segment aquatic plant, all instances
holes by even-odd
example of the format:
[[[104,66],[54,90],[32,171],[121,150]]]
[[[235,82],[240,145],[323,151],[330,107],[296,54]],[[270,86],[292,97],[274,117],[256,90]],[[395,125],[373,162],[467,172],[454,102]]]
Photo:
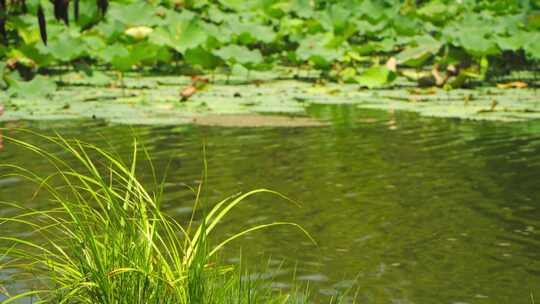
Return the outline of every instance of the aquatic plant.
[[[536,1],[457,1],[437,0],[423,1],[383,0],[324,1],[286,0],[273,1],[261,0],[241,1],[237,0],[143,1],[126,0],[122,1],[88,0],[73,1],[72,7],[67,0],[25,0],[6,3],[0,2],[0,35],[4,44],[0,49],[0,57],[9,63],[9,78],[11,83],[20,81],[19,77],[10,71],[50,71],[69,64],[81,72],[91,74],[94,67],[105,66],[121,72],[148,67],[176,73],[175,67],[187,65],[209,71],[222,67],[233,73],[243,73],[248,69],[268,69],[276,65],[289,65],[319,69],[330,78],[371,87],[389,84],[399,75],[417,80],[419,84],[453,87],[464,86],[468,80],[480,81],[516,70],[527,69],[537,70],[536,64],[540,58],[540,3]],[[67,28],[68,10],[75,15]]]
[[[2,169],[12,169],[13,174],[36,182],[39,191],[49,196],[54,206],[41,209],[29,209],[20,204],[2,202],[8,208],[18,210],[17,215],[0,217],[0,226],[3,232],[0,239],[0,268],[10,273],[10,279],[20,282],[31,281],[16,293],[3,303],[11,303],[23,298],[38,299],[34,303],[251,303],[298,303],[307,298],[303,294],[276,292],[262,282],[252,282],[244,279],[239,270],[231,266],[221,265],[215,255],[228,243],[248,233],[273,226],[286,225],[296,227],[311,239],[307,232],[294,223],[276,222],[251,227],[213,245],[209,238],[224,217],[250,196],[265,193],[287,200],[283,195],[265,188],[231,196],[209,208],[202,203],[203,182],[193,191],[196,196],[194,210],[203,214],[200,219],[193,213],[189,222],[184,225],[162,212],[160,198],[163,192],[163,183],[158,183],[154,168],[150,165],[155,185],[153,191],[148,191],[137,177],[137,164],[141,154],[149,160],[147,151],[135,142],[129,163],[119,157],[94,145],[64,138],[38,135],[62,147],[75,162],[69,162],[67,155],[59,156],[29,143],[7,136],[7,141],[21,146],[48,160],[56,169],[55,173],[45,177],[13,164],[1,164]],[[24,225],[29,232],[23,236],[9,235],[9,225]]]

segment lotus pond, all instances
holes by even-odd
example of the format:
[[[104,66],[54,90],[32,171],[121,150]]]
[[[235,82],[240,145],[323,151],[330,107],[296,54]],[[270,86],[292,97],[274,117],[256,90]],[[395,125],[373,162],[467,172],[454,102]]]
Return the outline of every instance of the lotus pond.
[[[214,237],[222,239],[246,226],[274,220],[292,221],[301,225],[319,242],[316,247],[295,229],[278,228],[253,234],[235,242],[222,253],[226,262],[237,263],[240,257],[252,270],[272,279],[276,288],[287,288],[293,279],[309,285],[319,302],[324,303],[332,295],[351,288],[357,292],[357,303],[531,303],[540,296],[540,190],[540,122],[532,121],[507,123],[424,117],[414,113],[364,109],[351,105],[330,105],[312,104],[305,107],[307,115],[323,123],[302,125],[262,124],[235,126],[233,117],[226,123],[143,126],[128,127],[100,120],[64,120],[3,122],[3,133],[46,147],[46,143],[32,136],[13,130],[20,127],[47,134],[54,132],[115,149],[121,155],[130,156],[132,135],[136,134],[148,149],[159,172],[168,172],[164,201],[165,212],[185,221],[191,216],[194,197],[186,186],[196,186],[201,177],[203,155],[201,146],[206,145],[209,173],[205,201],[215,202],[235,192],[264,187],[279,191],[300,202],[302,206],[297,208],[271,197],[253,197],[231,215]],[[14,177],[0,178],[0,200],[23,201],[30,207],[47,204],[41,197],[32,198],[33,184]],[[45,174],[54,169],[44,160],[31,156],[30,152],[5,142],[0,153],[0,163],[14,163]],[[152,183],[149,169],[141,175],[144,181]],[[11,214],[14,210],[3,208],[0,213],[3,217]],[[23,236],[27,231],[20,230],[15,233]]]

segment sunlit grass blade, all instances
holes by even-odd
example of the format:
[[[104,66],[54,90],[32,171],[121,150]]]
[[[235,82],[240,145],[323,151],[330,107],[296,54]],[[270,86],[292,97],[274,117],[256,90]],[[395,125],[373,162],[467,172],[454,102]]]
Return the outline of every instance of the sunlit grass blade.
[[[29,209],[15,203],[1,203],[17,214],[0,216],[0,229],[11,226],[26,226],[28,233],[23,236],[0,235],[0,267],[10,270],[12,279],[22,278],[35,280],[35,287],[10,297],[6,304],[33,297],[44,303],[108,303],[113,304],[130,303],[254,303],[256,298],[258,303],[289,303],[294,296],[261,287],[254,289],[247,287],[234,267],[216,262],[215,255],[230,242],[252,232],[276,226],[289,226],[297,228],[315,243],[310,234],[297,224],[285,222],[276,222],[254,226],[218,242],[212,247],[208,239],[219,223],[244,200],[256,194],[265,193],[275,195],[281,199],[289,200],[275,191],[260,189],[232,196],[220,202],[206,212],[207,205],[202,204],[203,187],[201,182],[195,190],[195,207],[189,223],[183,225],[161,211],[159,199],[164,185],[155,187],[155,192],[149,191],[137,177],[138,152],[140,147],[135,140],[130,162],[126,163],[117,156],[94,145],[59,137],[40,136],[67,151],[70,159],[56,156],[37,146],[10,137],[6,139],[47,159],[57,169],[55,173],[43,176],[25,169],[19,165],[1,165],[28,180],[34,181],[38,189],[49,197],[54,205],[44,209]],[[196,218],[195,211],[200,207],[204,210],[202,219]],[[148,153],[143,147],[142,157],[150,160]],[[158,180],[151,164],[154,183]],[[207,170],[204,163],[203,182]],[[42,196],[34,193],[35,199]]]

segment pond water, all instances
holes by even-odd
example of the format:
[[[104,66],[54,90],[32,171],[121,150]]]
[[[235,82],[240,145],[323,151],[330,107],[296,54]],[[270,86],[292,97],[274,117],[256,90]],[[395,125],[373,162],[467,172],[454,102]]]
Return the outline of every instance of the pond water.
[[[130,127],[105,124],[99,121],[79,122],[28,122],[4,124],[5,127],[23,127],[43,133],[58,132],[63,135],[113,147],[126,156],[130,153],[131,134],[136,133],[148,147],[159,173],[169,166],[164,206],[168,212],[183,220],[191,210],[193,197],[183,184],[196,185],[201,178],[202,164],[202,144],[206,144],[209,171],[205,200],[213,203],[233,193],[262,187],[280,191],[303,205],[298,208],[270,196],[262,195],[249,200],[223,223],[215,238],[220,239],[250,225],[274,221],[293,221],[303,226],[319,242],[316,247],[295,229],[281,228],[259,232],[233,244],[222,254],[227,261],[236,262],[239,255],[251,266],[281,267],[274,280],[286,287],[293,277],[309,285],[321,303],[330,295],[350,287],[354,280],[358,303],[532,303],[531,295],[540,296],[540,124],[535,122],[512,124],[424,118],[414,114],[366,110],[350,106],[312,106],[307,111],[313,116],[328,122],[326,126],[286,128],[282,127],[246,128],[200,126],[152,127]],[[5,142],[0,154],[0,163],[10,162],[45,173],[50,169],[44,160]],[[34,206],[47,204],[38,200],[28,201],[32,185],[12,177],[0,178],[0,200],[23,200]],[[31,142],[40,143],[35,137],[3,130]],[[143,178],[149,178],[149,172],[142,172]],[[24,233],[15,231],[1,233]]]

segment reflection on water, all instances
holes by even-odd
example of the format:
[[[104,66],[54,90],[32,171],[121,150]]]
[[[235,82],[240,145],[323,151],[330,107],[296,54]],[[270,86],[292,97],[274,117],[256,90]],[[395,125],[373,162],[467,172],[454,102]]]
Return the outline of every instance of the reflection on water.
[[[220,239],[250,225],[280,220],[297,222],[309,231],[320,244],[316,247],[295,230],[280,228],[252,235],[228,248],[224,256],[233,263],[240,254],[250,263],[282,268],[276,275],[276,286],[286,286],[292,276],[309,284],[322,299],[354,285],[358,290],[359,303],[530,303],[531,292],[540,297],[540,129],[540,123],[503,124],[422,118],[412,114],[360,110],[350,106],[319,106],[308,109],[312,115],[331,122],[329,126],[306,128],[230,128],[191,126],[169,127],[143,127],[107,126],[98,122],[78,123],[59,122],[21,123],[17,125],[41,132],[56,132],[108,146],[127,156],[130,149],[130,133],[136,133],[147,146],[160,173],[169,165],[164,206],[168,212],[183,220],[191,211],[192,195],[184,185],[196,185],[201,178],[202,144],[206,144],[209,169],[208,186],[205,196],[208,202],[215,202],[233,193],[263,187],[279,191],[302,203],[302,208],[297,208],[268,196],[259,196],[247,202],[224,222],[215,237]],[[28,200],[33,186],[16,178],[0,178],[0,200],[24,200],[32,207],[46,203],[38,199]],[[51,169],[46,162],[8,143],[0,153],[0,162],[13,162],[43,173]],[[150,183],[149,170],[143,169],[143,178]],[[24,139],[39,143],[35,137],[19,134]],[[3,209],[0,215],[9,214],[12,210]]]
[[[3,148],[3,143],[2,130],[0,130],[0,152]],[[0,105],[0,115],[1,117],[4,113],[4,106],[2,105]]]

